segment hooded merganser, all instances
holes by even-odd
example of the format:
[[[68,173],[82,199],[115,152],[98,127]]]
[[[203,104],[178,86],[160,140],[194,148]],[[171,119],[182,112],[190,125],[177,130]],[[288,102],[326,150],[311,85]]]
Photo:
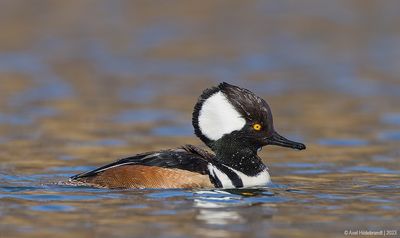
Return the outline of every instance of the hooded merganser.
[[[264,145],[275,145],[302,150],[306,148],[304,144],[288,140],[280,135],[274,130],[272,116],[270,108],[264,100],[248,90],[226,83],[222,83],[217,86],[205,90],[199,98],[194,108],[192,122],[195,133],[215,154],[191,145],[186,145],[180,148],[139,154],[119,160],[91,171],[72,176],[69,181],[71,184],[110,188],[235,188],[259,186],[264,186],[270,182],[270,176],[266,167],[257,153]]]

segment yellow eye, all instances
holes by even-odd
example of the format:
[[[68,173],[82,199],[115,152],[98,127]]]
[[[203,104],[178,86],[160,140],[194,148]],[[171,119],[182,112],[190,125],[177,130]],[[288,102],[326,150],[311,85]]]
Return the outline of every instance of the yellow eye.
[[[256,123],[253,125],[253,129],[257,131],[259,131],[263,128],[262,127],[260,124]]]

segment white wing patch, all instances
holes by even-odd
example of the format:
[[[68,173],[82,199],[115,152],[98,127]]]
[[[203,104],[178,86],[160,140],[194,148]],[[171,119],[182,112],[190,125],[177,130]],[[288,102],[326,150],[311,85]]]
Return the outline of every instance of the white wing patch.
[[[198,123],[201,131],[203,135],[212,140],[216,140],[220,139],[223,135],[228,134],[236,130],[242,129],[246,123],[246,121],[228,100],[225,95],[221,92],[217,92],[205,100],[199,113]]]

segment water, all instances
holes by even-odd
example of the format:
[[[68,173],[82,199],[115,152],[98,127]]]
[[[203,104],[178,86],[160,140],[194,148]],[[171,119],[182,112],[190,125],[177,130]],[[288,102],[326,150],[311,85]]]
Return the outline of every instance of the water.
[[[400,205],[400,129],[399,32],[398,28],[400,4],[396,2],[336,1],[326,2],[312,1],[292,2],[252,1],[162,3],[118,1],[75,2],[3,3],[0,10],[3,33],[0,40],[0,237],[281,237],[343,237],[346,231],[366,230],[371,231],[396,230],[399,235]],[[185,143],[202,144],[192,135],[191,122],[192,108],[202,90],[223,80],[251,89],[271,103],[276,128],[283,136],[306,143],[308,150],[299,152],[284,148],[267,147],[259,154],[269,167],[273,184],[266,188],[227,190],[114,190],[61,186],[56,184],[77,173],[91,169],[122,157],[145,151],[177,147]]]

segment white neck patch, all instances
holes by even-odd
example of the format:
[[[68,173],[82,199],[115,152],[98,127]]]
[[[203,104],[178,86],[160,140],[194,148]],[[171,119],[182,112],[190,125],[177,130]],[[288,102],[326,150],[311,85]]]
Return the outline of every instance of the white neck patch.
[[[228,166],[224,165],[223,165],[233,172],[237,174],[241,180],[244,188],[249,187],[265,186],[269,183],[271,182],[270,176],[267,170],[264,170],[254,176],[249,176],[243,173]],[[210,175],[215,178],[217,178],[221,182],[222,188],[235,188],[232,181],[231,180],[226,174],[210,163],[208,165],[208,170],[210,171]]]
[[[243,183],[243,187],[244,187],[264,186],[271,182],[270,176],[267,170],[264,170],[255,176],[249,176],[241,172],[230,167],[227,167],[230,169],[238,175],[241,179]]]
[[[199,113],[198,121],[199,127],[203,135],[210,139],[215,141],[219,139],[224,135],[243,128],[246,123],[246,121],[228,100],[225,95],[221,92],[217,92],[205,100]]]
[[[235,187],[229,177],[224,173],[210,163],[208,164],[208,168],[212,177],[217,178],[221,182],[222,188],[235,188]]]

